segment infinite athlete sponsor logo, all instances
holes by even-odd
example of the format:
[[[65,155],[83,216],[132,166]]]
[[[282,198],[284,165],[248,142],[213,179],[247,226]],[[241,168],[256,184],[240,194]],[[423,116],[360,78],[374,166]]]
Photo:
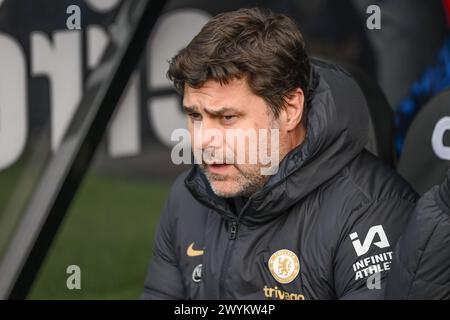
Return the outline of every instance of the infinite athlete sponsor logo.
[[[291,251],[286,249],[282,249],[277,251],[273,253],[269,260],[268,265],[270,271],[272,275],[279,283],[286,284],[292,282],[298,274],[300,270],[299,260],[295,253]]]
[[[379,273],[390,270],[390,266],[392,261],[393,253],[392,251],[387,252],[371,256],[365,258],[360,260],[353,264],[353,269],[355,272],[355,280],[362,279],[374,274]]]
[[[355,270],[355,280],[362,279],[374,274],[389,270],[392,259],[392,251],[390,251],[363,258],[352,265],[354,272]],[[362,244],[358,237],[358,233],[356,232],[350,234],[349,236],[352,241],[352,244],[358,257],[362,256],[368,252],[372,245],[374,245],[381,249],[390,247],[388,239],[382,225],[371,226]]]
[[[204,250],[197,250],[193,248],[195,242],[192,242],[187,249],[187,256],[191,257],[202,256],[204,254]]]
[[[358,233],[356,232],[352,233],[349,235],[352,242],[354,248],[358,256],[358,257],[367,253],[369,250],[372,244],[380,248],[390,247],[390,245],[383,228],[382,225],[375,225],[377,226],[372,226],[369,230],[363,243],[358,239]],[[378,234],[379,241],[375,242],[373,241]]]

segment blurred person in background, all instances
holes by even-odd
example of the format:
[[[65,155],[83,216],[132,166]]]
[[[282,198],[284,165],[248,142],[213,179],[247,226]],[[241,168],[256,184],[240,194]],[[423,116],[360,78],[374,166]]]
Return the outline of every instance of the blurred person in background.
[[[387,280],[386,299],[450,299],[450,173],[449,169],[446,180],[439,186],[435,186],[421,197],[410,219],[405,233],[401,238],[396,248],[394,261]]]

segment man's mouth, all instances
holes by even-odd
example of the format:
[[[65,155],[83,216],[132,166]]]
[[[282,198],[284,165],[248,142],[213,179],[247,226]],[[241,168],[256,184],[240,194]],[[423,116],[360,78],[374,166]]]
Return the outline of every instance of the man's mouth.
[[[208,166],[207,164],[207,169],[210,173],[215,174],[223,174],[227,172],[232,165],[228,164],[209,164]]]

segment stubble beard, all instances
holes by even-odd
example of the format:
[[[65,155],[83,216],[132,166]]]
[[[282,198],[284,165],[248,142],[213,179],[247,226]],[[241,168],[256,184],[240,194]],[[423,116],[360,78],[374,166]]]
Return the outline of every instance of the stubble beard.
[[[225,175],[214,174],[208,171],[206,164],[200,164],[200,167],[207,179],[213,192],[219,197],[228,198],[239,196],[248,197],[263,188],[270,177],[269,175],[262,175],[260,172],[260,166],[256,165],[251,166],[251,170],[247,170],[236,164],[232,164],[238,173],[234,175],[225,174]],[[228,180],[233,186],[228,190],[219,189],[216,185],[216,183],[223,183]]]

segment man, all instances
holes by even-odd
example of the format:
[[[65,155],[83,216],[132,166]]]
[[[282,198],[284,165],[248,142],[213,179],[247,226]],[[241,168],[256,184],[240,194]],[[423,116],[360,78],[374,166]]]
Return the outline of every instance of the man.
[[[450,299],[450,174],[449,170],[446,179],[440,186],[434,186],[420,198],[413,213],[410,218],[405,232],[397,244],[394,263],[388,277],[385,299]]]
[[[286,16],[257,9],[241,9],[219,15],[210,20],[193,40],[171,60],[168,75],[182,96],[196,162],[190,171],[181,175],[174,184],[166,203],[157,232],[155,246],[142,299],[374,299],[383,297],[385,279],[393,255],[392,251],[418,196],[396,173],[363,148],[367,142],[368,121],[365,100],[358,86],[347,73],[334,66],[321,62],[311,64],[305,52],[303,39],[294,22]],[[257,133],[258,146],[251,151],[252,143],[240,149],[227,138],[227,132],[240,130]],[[255,151],[278,156],[277,165],[259,160],[254,164],[248,160]],[[259,143],[265,132],[276,133],[277,139]],[[217,134],[202,134],[213,130]],[[243,141],[251,140],[250,133]]]

